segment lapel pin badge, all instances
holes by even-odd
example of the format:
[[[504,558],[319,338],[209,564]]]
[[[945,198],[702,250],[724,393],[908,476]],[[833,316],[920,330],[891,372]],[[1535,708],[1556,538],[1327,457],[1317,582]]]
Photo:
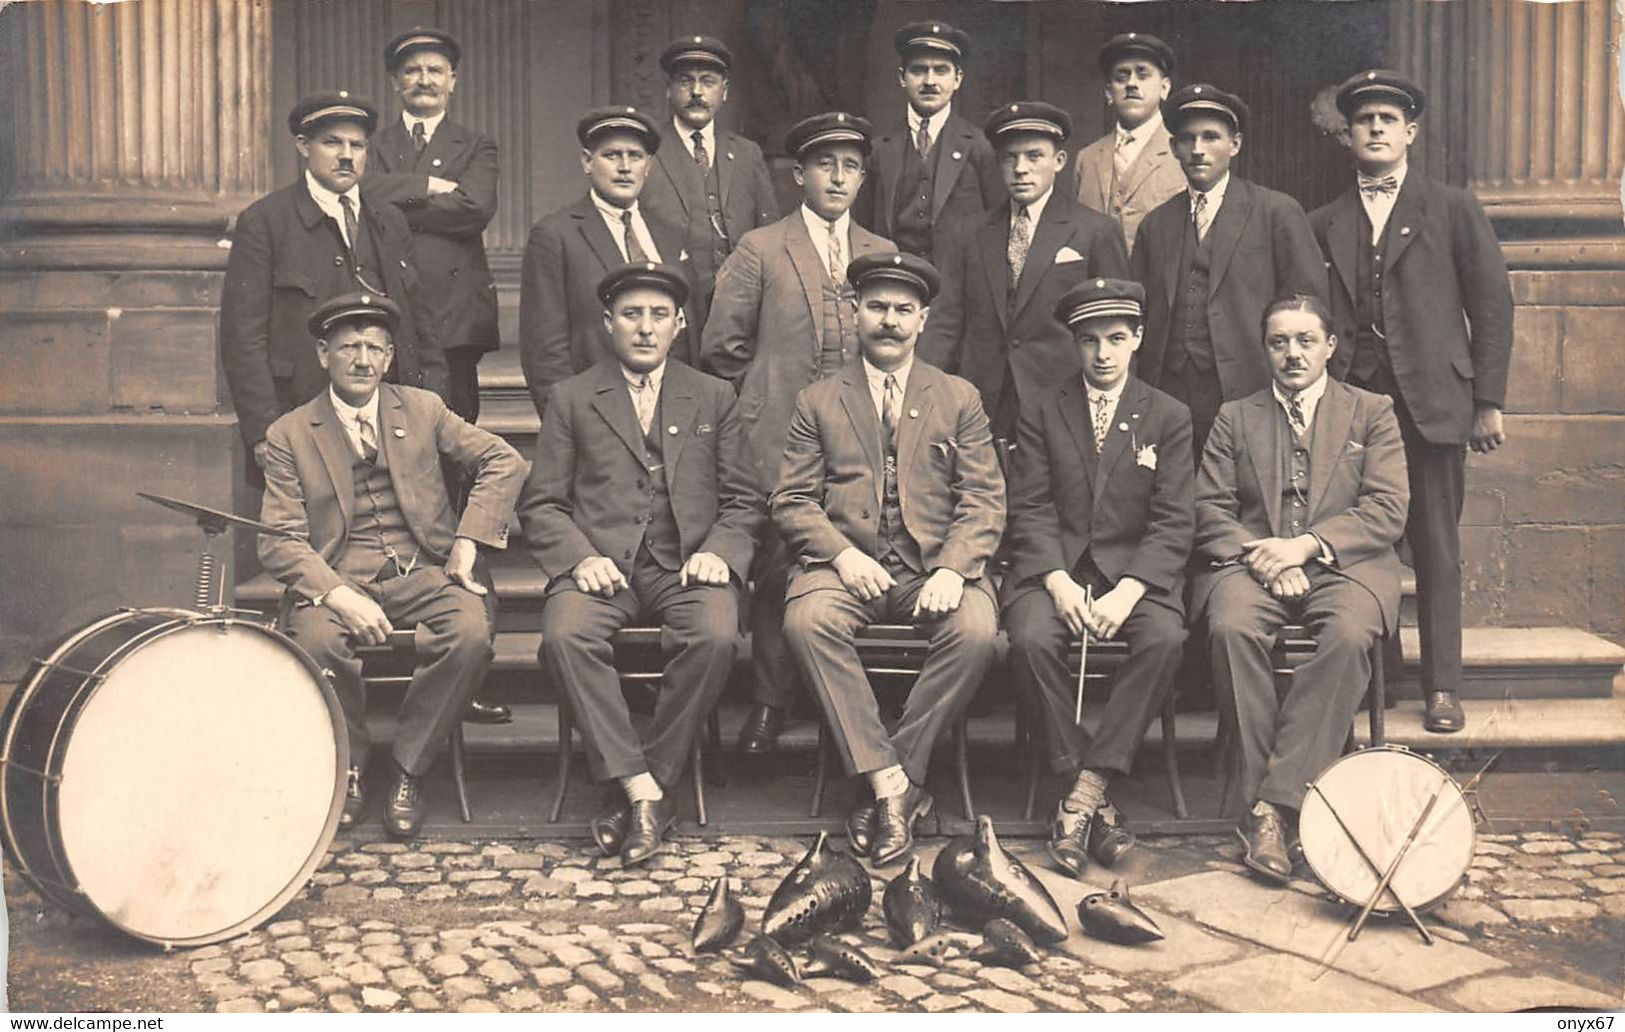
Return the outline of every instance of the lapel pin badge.
[[[1127,432],[1129,430],[1129,426],[1127,422],[1123,422],[1119,424],[1119,430],[1123,432]]]
[[[953,160],[960,160],[962,157],[962,153],[959,151],[954,151],[951,156]]]
[[[442,166],[442,159],[436,158],[431,161],[432,166],[437,167]]]
[[[406,434],[405,428],[397,427],[393,429],[394,436],[398,438],[404,438]]]
[[[1406,226],[1401,228],[1401,236],[1409,235],[1411,231],[1410,227]]]
[[[918,409],[909,409],[909,418],[918,418],[919,414]]]
[[[679,428],[675,425],[668,425],[668,435],[677,435],[679,432]]]

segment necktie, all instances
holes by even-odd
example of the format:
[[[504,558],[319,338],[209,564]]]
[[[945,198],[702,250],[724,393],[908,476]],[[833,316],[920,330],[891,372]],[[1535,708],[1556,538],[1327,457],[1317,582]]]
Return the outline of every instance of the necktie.
[[[652,425],[654,411],[654,390],[646,373],[635,380],[633,392],[636,412],[643,434],[647,436]]]
[[[696,130],[691,133],[691,138],[693,142],[693,157],[702,172],[710,168],[710,157],[704,142],[704,136],[702,130]]]
[[[1290,421],[1295,432],[1300,435],[1307,430],[1305,414],[1298,394],[1295,393],[1287,396],[1287,410]]]
[[[1016,212],[1012,220],[1007,252],[1007,258],[1011,273],[1013,283],[1019,282],[1030,247],[1031,239],[1031,217],[1027,206],[1023,205]]]
[[[1132,134],[1120,134],[1118,138],[1114,158],[1114,169],[1116,177],[1120,179],[1125,175],[1130,163],[1128,152],[1128,146],[1135,140]]]
[[[1396,176],[1390,175],[1378,178],[1359,174],[1358,179],[1358,187],[1367,198],[1374,199],[1380,195],[1393,195],[1397,193],[1399,186]]]
[[[643,262],[649,260],[633,228],[633,217],[630,209],[623,209],[620,216],[624,235],[624,251],[628,262]]]
[[[846,263],[844,259],[840,236],[837,231],[835,222],[829,222],[828,227],[828,258],[830,275],[838,286],[844,283],[846,279]]]
[[[421,153],[425,147],[427,142],[423,122],[417,121],[412,126],[411,134],[414,146],[417,152]]]
[[[928,156],[932,143],[928,121],[922,119],[916,137],[915,142],[918,152],[922,159]]]
[[[364,413],[358,413],[356,417],[361,445],[361,453],[364,460],[369,464],[375,463],[378,455],[378,439],[376,430],[370,418]]]
[[[1096,451],[1098,455],[1102,451],[1109,428],[1108,394],[1096,393],[1092,399],[1094,409],[1093,420],[1093,431]]]
[[[895,453],[898,416],[899,397],[900,393],[895,375],[887,373],[884,382],[882,409],[882,420],[888,453]]]
[[[1206,193],[1199,192],[1195,194],[1192,204],[1192,216],[1195,232],[1199,241],[1203,239],[1208,226],[1209,218],[1207,211],[1209,198]]]
[[[357,219],[353,202],[347,194],[340,194],[339,201],[343,215],[346,246],[353,251],[358,230]]]

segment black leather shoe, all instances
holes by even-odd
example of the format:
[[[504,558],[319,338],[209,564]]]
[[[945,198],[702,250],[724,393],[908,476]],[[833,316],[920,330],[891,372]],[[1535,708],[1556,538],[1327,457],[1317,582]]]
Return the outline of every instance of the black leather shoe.
[[[874,838],[877,818],[875,805],[867,804],[855,808],[848,816],[846,826],[848,839],[856,856],[869,856]]]
[[[904,793],[877,800],[875,833],[871,843],[870,858],[875,866],[882,867],[898,861],[910,853],[913,847],[913,826],[916,821],[930,813],[934,799],[924,788],[911,782]]]
[[[497,725],[510,723],[512,719],[512,711],[508,705],[488,703],[476,697],[470,700],[465,710],[463,718],[465,722]]]
[[[1133,832],[1129,830],[1120,813],[1110,806],[1103,806],[1095,811],[1091,820],[1088,844],[1089,855],[1098,863],[1106,867],[1112,867],[1135,846],[1137,839]]]
[[[415,837],[421,829],[426,813],[426,807],[422,791],[422,778],[398,768],[385,805],[384,823],[387,832],[395,838],[408,839]]]
[[[672,796],[668,795],[659,800],[632,803],[625,836],[621,846],[620,855],[624,866],[633,866],[643,863],[660,851],[664,839],[676,822]]]
[[[1283,884],[1290,882],[1292,867],[1287,850],[1285,822],[1277,809],[1265,803],[1258,803],[1243,819],[1236,831],[1244,843],[1245,851],[1243,862],[1247,867],[1273,881]]]
[[[1454,733],[1463,730],[1465,723],[1465,714],[1455,693],[1451,691],[1432,691],[1426,694],[1425,707],[1424,726],[1427,731],[1435,733]]]
[[[613,856],[620,852],[631,819],[630,804],[623,801],[611,809],[594,817],[589,824],[589,830],[595,842],[604,856]]]
[[[360,819],[365,807],[365,793],[361,770],[356,767],[349,767],[347,775],[347,784],[345,797],[339,821],[339,828],[344,829],[350,828]]]
[[[1068,811],[1062,806],[1058,806],[1048,847],[1049,854],[1058,867],[1075,878],[1081,878],[1088,863],[1088,843],[1092,821],[1091,814]]]
[[[785,716],[784,711],[780,708],[764,704],[756,704],[751,709],[741,729],[737,742],[737,748],[740,753],[756,756],[769,754],[775,751],[778,739],[783,729]]]

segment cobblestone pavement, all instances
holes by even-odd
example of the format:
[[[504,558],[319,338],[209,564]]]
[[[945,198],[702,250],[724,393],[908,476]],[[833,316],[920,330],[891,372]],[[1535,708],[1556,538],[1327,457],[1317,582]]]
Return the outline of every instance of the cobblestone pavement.
[[[577,843],[337,842],[303,895],[262,929],[226,943],[168,955],[131,944],[106,928],[46,910],[8,870],[14,932],[12,1004],[15,1010],[98,1009],[416,1011],[771,1010],[1032,1012],[1228,1009],[1502,1009],[1558,1003],[1600,1008],[1620,1001],[1619,958],[1625,954],[1625,846],[1617,836],[1482,835],[1467,885],[1428,918],[1442,942],[1425,948],[1403,923],[1376,923],[1324,979],[1308,982],[1323,946],[1344,928],[1349,914],[1305,881],[1286,889],[1264,887],[1243,874],[1233,836],[1145,839],[1128,874],[1138,901],[1155,915],[1169,939],[1149,947],[1114,947],[1074,934],[1025,972],[982,965],[967,958],[979,936],[956,931],[958,950],[941,969],[894,965],[878,902],[890,869],[874,880],[875,900],[861,933],[847,935],[886,970],[881,980],[864,986],[820,977],[789,990],[747,977],[723,956],[693,954],[688,933],[712,878],[729,876],[747,913],[746,942],[772,891],[807,848],[806,840],[745,838],[678,842],[643,869],[627,870]],[[1005,843],[1040,873],[1076,929],[1075,905],[1092,887],[1053,875],[1035,842]],[[941,842],[926,842],[927,863]]]

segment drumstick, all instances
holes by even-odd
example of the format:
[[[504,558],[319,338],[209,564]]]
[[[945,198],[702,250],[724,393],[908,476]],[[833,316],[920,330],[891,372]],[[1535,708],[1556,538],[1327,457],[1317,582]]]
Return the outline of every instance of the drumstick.
[[[1362,844],[1343,820],[1331,801],[1319,787],[1317,783],[1312,782],[1306,787],[1319,796],[1334,820],[1373,874],[1381,878],[1382,871]],[[1397,891],[1390,886],[1387,892],[1402,909],[1417,929],[1426,944],[1430,945],[1435,941],[1431,933],[1411,906],[1402,899]]]
[[[1081,725],[1088,652],[1090,636],[1090,632],[1086,624],[1081,633],[1079,670],[1076,689],[1075,718],[1075,725]],[[1085,588],[1085,608],[1093,607],[1092,585]]]

